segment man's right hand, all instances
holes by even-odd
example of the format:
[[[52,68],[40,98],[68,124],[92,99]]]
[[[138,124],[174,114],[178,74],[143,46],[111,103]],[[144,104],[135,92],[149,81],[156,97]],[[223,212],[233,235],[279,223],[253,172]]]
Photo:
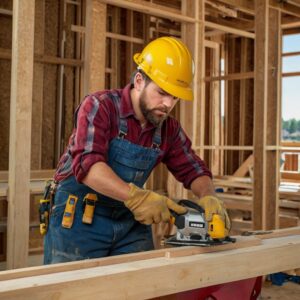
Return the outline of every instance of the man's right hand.
[[[154,192],[149,190],[145,190],[138,187],[131,183],[130,184],[130,190],[128,199],[124,201],[125,206],[132,212],[136,220],[143,224],[149,225],[153,223],[166,222],[170,220],[170,209],[178,214],[182,214],[186,213],[187,209],[179,205],[172,200],[167,197]]]

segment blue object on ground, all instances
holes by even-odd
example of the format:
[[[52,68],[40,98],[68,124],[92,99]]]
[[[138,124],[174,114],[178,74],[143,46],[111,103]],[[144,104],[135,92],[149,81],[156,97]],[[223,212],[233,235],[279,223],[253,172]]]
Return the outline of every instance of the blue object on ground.
[[[284,282],[291,281],[289,282],[294,282],[300,284],[300,276],[293,275],[289,275],[282,272],[277,273],[271,274],[269,275],[270,281],[271,281],[273,285],[282,286]]]

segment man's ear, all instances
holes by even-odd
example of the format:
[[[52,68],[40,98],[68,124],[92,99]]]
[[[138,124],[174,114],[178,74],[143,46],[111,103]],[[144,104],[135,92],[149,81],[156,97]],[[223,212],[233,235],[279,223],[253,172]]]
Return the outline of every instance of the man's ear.
[[[134,80],[134,88],[138,91],[144,90],[143,89],[145,85],[145,81],[143,75],[139,72],[138,71],[135,75]]]

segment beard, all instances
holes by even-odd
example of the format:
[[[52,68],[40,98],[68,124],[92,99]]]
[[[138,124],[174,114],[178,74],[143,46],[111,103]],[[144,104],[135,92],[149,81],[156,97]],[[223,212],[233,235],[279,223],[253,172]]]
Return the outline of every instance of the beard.
[[[140,97],[140,99],[139,103],[140,109],[145,119],[156,127],[158,127],[168,116],[168,109],[164,107],[149,109],[147,105],[145,91],[143,91]],[[165,114],[165,115],[160,116],[154,113],[156,112],[154,111],[166,113]]]

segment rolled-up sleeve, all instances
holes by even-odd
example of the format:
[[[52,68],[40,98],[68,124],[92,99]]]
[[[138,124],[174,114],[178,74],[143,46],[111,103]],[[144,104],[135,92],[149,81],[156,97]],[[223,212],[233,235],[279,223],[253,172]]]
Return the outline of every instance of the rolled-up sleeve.
[[[104,101],[99,100],[94,94],[86,98],[81,105],[77,113],[77,119],[73,144],[70,150],[72,157],[72,171],[78,182],[81,182],[88,172],[91,166],[97,162],[101,161],[106,162],[110,135],[110,115]]]
[[[173,139],[170,147],[165,156],[163,160],[169,170],[175,177],[178,181],[182,182],[185,188],[189,189],[192,182],[198,177],[202,176],[206,176],[213,177],[210,171],[207,167],[205,163],[194,151],[191,146],[191,142],[181,127],[178,125]]]

